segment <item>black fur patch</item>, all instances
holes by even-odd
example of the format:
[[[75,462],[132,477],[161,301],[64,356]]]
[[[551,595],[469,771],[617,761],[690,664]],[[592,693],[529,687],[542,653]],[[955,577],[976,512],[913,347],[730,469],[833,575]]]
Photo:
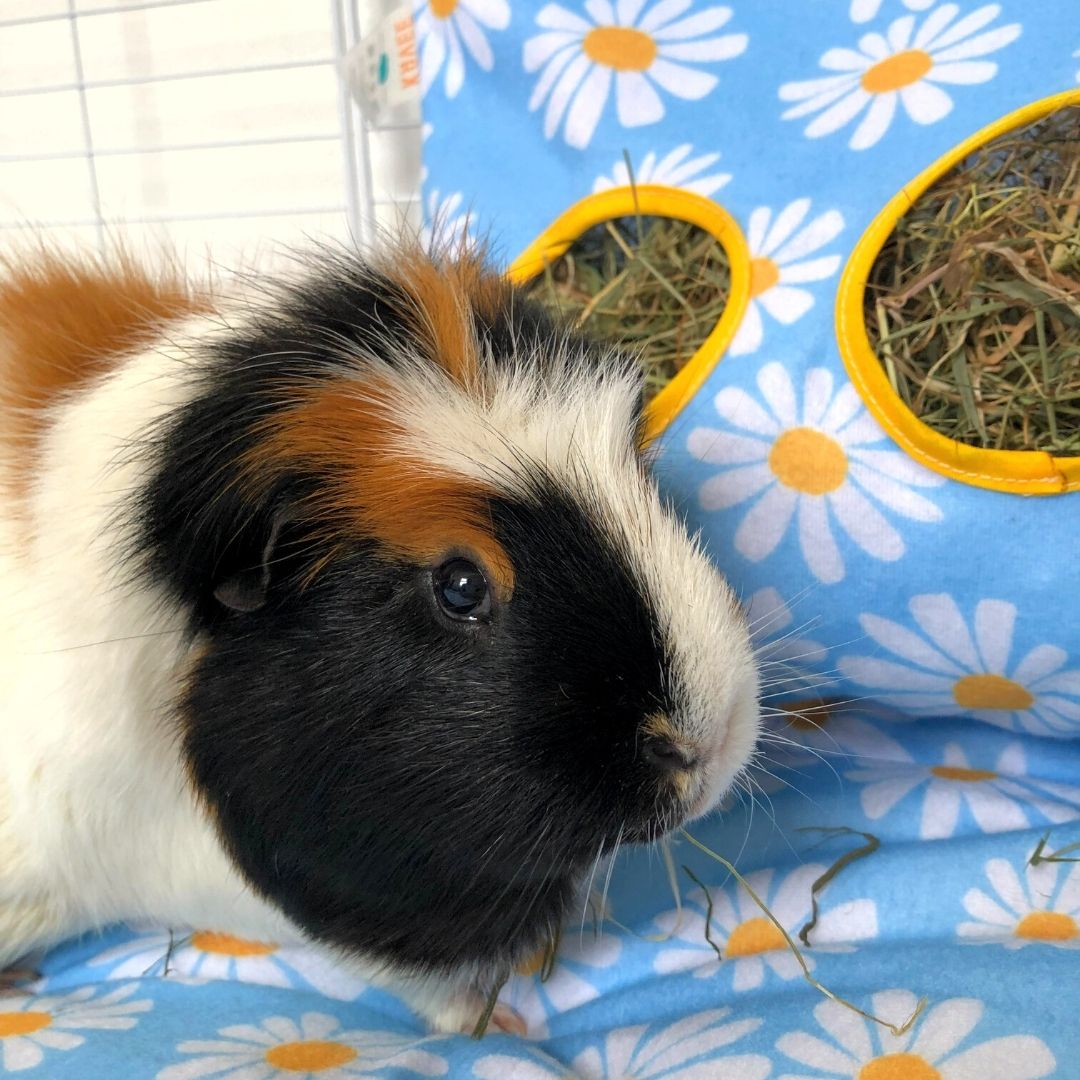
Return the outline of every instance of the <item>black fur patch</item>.
[[[139,504],[142,545],[151,574],[192,611],[192,627],[207,643],[182,702],[184,750],[196,785],[212,808],[233,858],[250,882],[308,931],[332,943],[412,968],[450,972],[467,963],[501,974],[539,947],[562,920],[593,860],[620,837],[642,839],[671,806],[671,797],[637,755],[639,727],[647,713],[666,708],[666,662],[656,624],[624,554],[574,498],[540,472],[528,497],[490,502],[492,528],[516,569],[513,595],[484,626],[451,623],[435,605],[429,569],[392,560],[361,537],[305,585],[302,572],[323,552],[302,527],[286,522],[272,564],[266,603],[255,611],[228,612],[212,595],[223,578],[258,565],[275,512],[320,482],[318,476],[283,476],[272,497],[253,502],[238,483],[238,459],[253,446],[255,424],[283,404],[281,387],[291,381],[330,378],[341,370],[344,345],[391,361],[414,334],[391,286],[360,264],[338,263],[328,277],[286,292],[277,314],[208,346],[210,362],[199,394],[159,434],[160,467]],[[478,328],[497,352],[555,331],[531,304],[514,302],[501,317]],[[599,350],[582,341],[582,355],[601,365]]]
[[[637,757],[637,732],[645,714],[664,705],[664,670],[651,617],[617,552],[570,501],[548,489],[540,507],[501,502],[491,507],[496,531],[518,570],[513,599],[483,628],[452,624],[435,609],[427,572],[382,561],[360,548],[304,593],[280,591],[263,610],[224,622],[193,679],[186,703],[186,750],[197,784],[212,803],[234,857],[249,879],[297,922],[328,941],[412,967],[450,971],[463,963],[505,968],[536,949],[562,918],[591,862],[619,836],[643,838],[663,802],[652,773]]]

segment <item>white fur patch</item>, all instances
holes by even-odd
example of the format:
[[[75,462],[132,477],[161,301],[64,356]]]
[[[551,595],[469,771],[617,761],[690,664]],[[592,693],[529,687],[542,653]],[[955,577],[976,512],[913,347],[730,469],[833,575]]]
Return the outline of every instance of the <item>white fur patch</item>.
[[[95,388],[56,407],[45,437],[38,475],[25,501],[0,503],[0,805],[0,967],[32,947],[85,928],[120,919],[147,918],[175,926],[189,923],[271,937],[288,933],[283,919],[249,890],[227,860],[210,822],[189,791],[169,710],[185,663],[181,616],[154,591],[130,586],[117,563],[126,541],[117,507],[146,480],[150,466],[129,444],[149,421],[181,405],[192,393],[191,367],[187,355],[165,346],[134,357]],[[215,331],[215,321],[195,318],[184,328],[195,336]]]

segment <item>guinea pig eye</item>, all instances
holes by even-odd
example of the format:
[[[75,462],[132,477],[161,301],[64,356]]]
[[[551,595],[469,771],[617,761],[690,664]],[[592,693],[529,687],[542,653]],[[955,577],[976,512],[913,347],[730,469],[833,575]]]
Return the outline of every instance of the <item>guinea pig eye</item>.
[[[491,606],[489,586],[483,573],[476,565],[462,558],[455,558],[445,563],[433,572],[433,581],[436,598],[443,610],[450,618],[461,621],[481,621],[490,615]]]

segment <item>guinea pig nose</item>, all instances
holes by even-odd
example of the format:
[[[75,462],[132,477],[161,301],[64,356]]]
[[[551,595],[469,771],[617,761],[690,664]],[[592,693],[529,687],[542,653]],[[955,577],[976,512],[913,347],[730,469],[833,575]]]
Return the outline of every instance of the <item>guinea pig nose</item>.
[[[644,760],[651,766],[661,771],[668,772],[675,772],[691,768],[695,763],[695,759],[691,755],[667,738],[655,736],[644,739],[641,749],[641,754]]]

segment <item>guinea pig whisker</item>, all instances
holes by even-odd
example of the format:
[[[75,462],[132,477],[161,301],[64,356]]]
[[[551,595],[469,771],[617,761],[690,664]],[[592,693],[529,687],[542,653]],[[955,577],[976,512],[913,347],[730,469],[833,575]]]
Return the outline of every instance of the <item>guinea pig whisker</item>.
[[[762,675],[767,674],[772,669],[792,669],[796,660],[808,660],[813,663],[812,658],[819,654],[817,649],[807,649],[806,651],[786,654],[783,658],[771,659],[758,650],[756,657],[758,670]]]
[[[600,907],[602,912],[607,911],[607,899],[616,860],[622,843],[624,827],[620,825],[613,851],[610,857],[601,897],[601,902]]]
[[[604,848],[604,843],[602,839],[597,850],[583,895],[584,896],[579,934],[579,942],[583,941],[585,920],[588,908],[588,903],[592,893],[592,888],[595,877]]]
[[[183,628],[172,628],[163,630],[132,635],[128,635],[110,638],[46,651],[40,655],[50,655],[69,652],[103,645],[133,641],[164,636],[172,634],[183,634],[187,631]]]
[[[842,779],[840,775],[830,758],[840,759],[844,762],[852,760],[853,755],[839,747],[834,751],[811,747],[804,743],[788,740],[781,737],[776,739],[764,738],[763,741],[778,746],[798,752],[805,752],[828,767],[838,782]],[[764,753],[759,752],[751,762],[760,771],[764,771],[759,765],[763,761],[784,769],[793,775],[800,776],[806,776],[802,772],[782,762],[773,761]]]
[[[781,748],[790,752],[805,753],[817,759],[823,764],[827,764],[836,772],[829,758],[838,759],[844,764],[852,759],[853,755],[841,748],[833,750],[822,748],[815,748],[795,740],[790,740],[783,737],[773,738],[763,734],[761,738],[762,743]],[[783,762],[773,762],[766,752],[763,757],[765,761],[785,767]]]
[[[813,806],[820,808],[819,801],[811,797],[800,787],[786,778],[764,767],[758,760],[748,765],[748,770],[769,777],[789,790],[803,798]],[[798,769],[782,767],[793,777],[805,780],[809,779],[807,774]],[[833,767],[832,771],[838,783],[842,780],[838,773]],[[747,777],[751,779],[760,789],[760,784],[754,777]]]
[[[819,615],[814,615],[800,623],[789,627],[780,635],[765,642],[763,647],[800,635],[821,625],[824,619]],[[753,636],[760,636],[768,631],[773,621],[780,619],[785,612],[774,609],[762,613],[755,618],[749,621],[749,630]]]
[[[779,828],[775,813],[775,807],[772,801],[771,797],[752,775],[747,775],[748,782],[757,786],[759,797],[755,797],[751,788],[751,796],[752,800],[756,801],[768,815],[774,826],[774,830],[779,831]]]

